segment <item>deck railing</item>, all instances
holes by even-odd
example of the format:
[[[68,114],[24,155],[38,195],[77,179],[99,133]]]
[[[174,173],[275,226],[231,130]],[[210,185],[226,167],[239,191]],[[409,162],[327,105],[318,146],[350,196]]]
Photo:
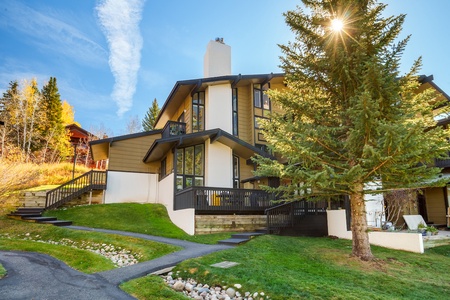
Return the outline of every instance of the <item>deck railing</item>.
[[[106,189],[106,180],[107,176],[105,171],[96,171],[92,170],[54,189],[47,192],[46,195],[46,200],[45,209],[51,209],[56,208],[73,199],[80,196],[84,193],[93,190],[97,190]]]
[[[273,206],[276,199],[274,195],[261,190],[260,190],[206,187],[191,187],[176,193],[174,207],[175,210],[193,208],[198,212],[244,213],[255,212],[263,213],[265,209]]]
[[[282,204],[266,209],[265,212],[267,216],[267,228],[270,233],[279,233],[281,229],[289,227],[293,227],[297,224],[295,223],[300,220],[302,216],[313,215],[326,214],[327,205],[327,201],[311,201],[301,200],[299,201],[295,201]]]
[[[186,134],[186,123],[181,122],[169,121],[168,121],[164,127],[163,129],[162,136],[163,138],[167,138],[171,136],[175,136],[182,135]]]

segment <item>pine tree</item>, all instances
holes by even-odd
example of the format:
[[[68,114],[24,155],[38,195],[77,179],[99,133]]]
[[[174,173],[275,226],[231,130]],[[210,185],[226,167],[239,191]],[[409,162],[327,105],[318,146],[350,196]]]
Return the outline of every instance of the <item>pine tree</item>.
[[[379,191],[430,185],[440,172],[439,168],[429,167],[437,157],[444,157],[449,149],[448,132],[435,124],[432,111],[437,104],[430,91],[418,93],[419,84],[417,75],[420,65],[420,58],[415,62],[408,74],[399,76],[399,62],[409,37],[396,43],[406,15],[383,18],[382,13],[386,6],[373,0],[301,0],[308,10],[297,9],[284,14],[287,23],[295,35],[295,40],[281,47],[283,54],[281,60],[286,76],[285,82],[287,87],[284,91],[270,91],[269,95],[274,103],[283,109],[283,114],[273,114],[270,121],[263,122],[265,137],[272,151],[287,159],[285,164],[260,157],[256,159],[259,167],[256,175],[277,176],[291,183],[286,186],[268,190],[281,193],[290,200],[296,199],[294,195],[312,200],[322,198],[331,199],[337,195],[349,195],[351,206],[353,255],[363,260],[373,259],[369,243],[364,199],[367,184],[377,182]],[[332,28],[333,20],[341,20],[342,30]]]
[[[142,128],[146,131],[150,131],[154,129],[155,123],[160,111],[156,98],[152,101],[152,105],[147,112],[142,122]]]
[[[54,162],[63,157],[70,155],[71,149],[70,143],[63,124],[62,115],[63,110],[59,92],[58,90],[56,78],[50,77],[49,81],[42,89],[43,104],[42,108],[44,112],[44,117],[41,124],[41,131],[44,149],[43,150],[42,161],[47,161]],[[51,150],[50,155],[48,155],[48,150]]]

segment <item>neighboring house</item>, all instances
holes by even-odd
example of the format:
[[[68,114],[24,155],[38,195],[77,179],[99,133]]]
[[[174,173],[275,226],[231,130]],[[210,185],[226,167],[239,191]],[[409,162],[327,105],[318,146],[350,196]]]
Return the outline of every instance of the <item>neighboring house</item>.
[[[77,164],[82,164],[90,168],[102,169],[106,169],[106,161],[101,160],[94,162],[90,153],[89,142],[100,139],[94,135],[76,124],[70,124],[65,127],[70,139],[70,142],[74,149],[73,155],[69,158],[72,163],[75,159]]]
[[[450,227],[447,216],[450,215],[449,207],[450,199],[450,159],[446,159],[442,160],[435,160],[435,166],[443,168],[441,177],[449,178],[447,186],[441,187],[424,189],[421,193],[418,193],[417,204],[415,208],[418,214],[421,214],[426,223],[433,224],[437,226],[446,225]],[[435,90],[437,94],[437,100],[440,101],[444,100],[450,102],[450,96],[448,95],[433,82],[433,76],[421,76],[419,79],[422,84],[421,91],[430,88]],[[439,115],[439,109],[437,109],[435,113],[438,125],[448,128],[450,121],[450,116],[446,115]]]
[[[98,140],[90,142],[92,155],[95,161],[108,159],[107,187],[105,194],[105,203],[132,202],[165,204],[172,222],[190,234],[212,232],[223,230],[234,231],[250,230],[266,226],[266,220],[278,222],[280,228],[288,222],[287,217],[302,216],[302,224],[295,229],[307,235],[326,235],[326,209],[330,207],[324,202],[304,202],[273,207],[274,196],[260,190],[260,185],[278,186],[283,183],[277,178],[257,178],[251,173],[256,167],[250,159],[256,154],[272,157],[266,151],[266,143],[258,125],[260,120],[268,117],[271,111],[279,111],[264,92],[268,89],[284,89],[284,74],[231,75],[231,49],[219,39],[208,44],[204,60],[204,78],[180,81],[176,83],[162,108],[155,125],[156,130]],[[381,226],[382,198],[378,196],[371,199],[366,213],[370,226]],[[335,207],[344,206],[344,201],[333,203]]]

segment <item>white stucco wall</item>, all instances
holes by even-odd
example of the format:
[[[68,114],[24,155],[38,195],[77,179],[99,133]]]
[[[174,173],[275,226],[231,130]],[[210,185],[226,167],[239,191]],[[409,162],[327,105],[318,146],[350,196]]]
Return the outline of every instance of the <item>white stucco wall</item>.
[[[381,228],[385,219],[383,215],[383,210],[384,200],[382,194],[366,194],[364,198],[365,202],[366,210],[366,217],[368,226]],[[365,186],[365,190],[376,190],[382,186],[381,182],[375,181],[374,182],[366,183]]]
[[[211,77],[222,76],[227,75],[231,75],[231,47],[223,43],[211,40],[208,44],[206,50],[204,57],[204,78]]]
[[[370,244],[376,245],[392,249],[401,250],[418,253],[423,253],[424,249],[422,236],[420,233],[392,232],[381,231],[379,232],[369,232],[369,240]],[[351,231],[348,231],[346,225],[346,210],[327,210],[328,234],[331,236],[336,236],[345,239],[352,239],[352,235]]]
[[[157,203],[158,187],[158,175],[156,174],[137,173],[125,172],[108,171],[107,180],[107,188],[105,192],[105,203],[122,203],[126,202],[147,203]]]
[[[205,163],[205,186],[214,187],[222,187],[231,188],[233,187],[232,158],[232,149],[221,143],[217,142],[212,144],[208,141],[206,141],[205,146]]]
[[[166,208],[168,212],[169,217],[174,224],[183,230],[187,233],[191,235],[195,234],[195,209],[186,209],[175,211],[173,210],[174,196],[174,174],[172,173],[166,177],[158,183],[159,187],[159,193],[158,197],[159,199],[159,203],[163,204]]]
[[[231,86],[228,82],[227,84],[223,84],[210,86],[206,89],[205,96],[205,130],[219,128],[226,131],[232,135],[232,93]]]

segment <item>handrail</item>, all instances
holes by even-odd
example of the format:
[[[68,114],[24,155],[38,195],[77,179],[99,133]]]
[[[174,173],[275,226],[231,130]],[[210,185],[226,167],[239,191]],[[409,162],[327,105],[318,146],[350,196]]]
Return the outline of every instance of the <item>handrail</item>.
[[[73,199],[81,195],[86,192],[96,189],[106,189],[106,181],[107,177],[105,171],[100,171],[92,170],[65,183],[54,189],[47,192],[46,195],[46,200],[45,209],[49,209],[56,208]]]
[[[276,200],[275,196],[262,190],[242,189],[211,187],[190,187],[178,192],[175,195],[174,210],[193,208],[198,211],[203,211],[216,212],[220,211],[225,212],[235,212],[233,213],[256,211],[263,213],[266,208],[271,207]]]
[[[290,227],[294,227],[301,217],[308,215],[326,214],[327,204],[325,201],[316,201],[298,200],[296,201],[288,202],[283,204],[266,209],[265,213],[267,217],[267,230],[272,233],[279,233],[281,229]]]

